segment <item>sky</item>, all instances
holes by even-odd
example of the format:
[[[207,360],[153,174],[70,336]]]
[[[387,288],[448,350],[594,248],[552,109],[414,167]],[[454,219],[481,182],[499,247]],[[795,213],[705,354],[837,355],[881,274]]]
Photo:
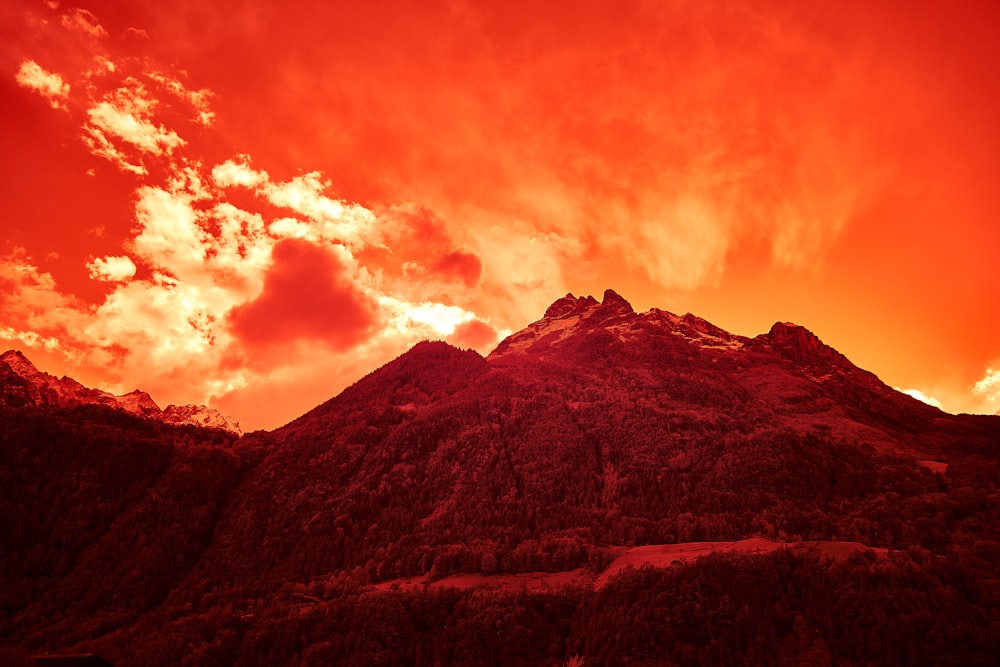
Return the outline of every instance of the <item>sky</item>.
[[[0,347],[21,349],[40,369],[117,393],[143,388],[161,405],[199,403],[221,409],[248,430],[281,426],[426,338],[488,353],[504,336],[538,319],[556,298],[617,290],[636,308],[694,313],[736,334],[757,336],[777,321],[797,322],[889,384],[955,413],[1000,411],[1000,191],[995,182],[1000,169],[1000,6],[991,1],[941,2],[538,2],[178,0],[165,3],[6,0],[0,17]]]

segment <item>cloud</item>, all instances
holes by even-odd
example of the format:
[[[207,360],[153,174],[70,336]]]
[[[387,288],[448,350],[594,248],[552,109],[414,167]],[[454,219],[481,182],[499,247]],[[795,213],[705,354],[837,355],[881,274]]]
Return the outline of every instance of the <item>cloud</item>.
[[[582,242],[573,235],[564,235],[554,232],[540,234],[528,229],[511,229],[509,225],[499,222],[469,230],[471,246],[485,249],[482,254],[488,260],[483,262],[477,302],[483,302],[483,310],[489,313],[491,320],[502,324],[515,323],[521,326],[536,319],[553,300],[552,295],[569,292],[562,269],[575,259],[577,271],[585,271],[588,266]]]
[[[684,194],[673,201],[664,202],[662,210],[642,212],[638,221],[624,221],[624,228],[615,242],[621,245],[623,254],[635,258],[638,266],[644,267],[650,279],[660,284],[683,289],[693,289],[719,277],[730,240],[727,229],[731,223],[728,211],[707,200]],[[638,230],[631,228],[637,223]]]
[[[12,252],[0,258],[0,311],[5,326],[14,327],[23,332],[34,331],[43,337],[63,338],[68,332],[74,330],[84,321],[87,315],[87,308],[75,298],[60,291],[52,275],[38,268],[24,249],[16,247]]]
[[[270,225],[270,233],[283,238],[303,238],[316,243],[332,242],[358,249],[367,246],[379,235],[375,215],[363,206],[326,195],[332,184],[316,171],[305,173],[285,182],[272,182],[267,172],[250,167],[249,156],[242,155],[235,159],[228,160],[212,168],[211,175],[214,183],[223,188],[241,187],[250,189],[265,201],[279,208],[289,210],[307,219],[307,223],[291,218],[279,218]]]
[[[460,307],[446,304],[431,302],[413,303],[390,297],[383,297],[382,304],[385,309],[394,313],[393,326],[398,330],[404,332],[417,332],[420,338],[437,338],[453,334],[457,327],[473,319],[474,314]]]
[[[216,114],[211,108],[212,92],[205,88],[194,90],[189,90],[181,80],[159,72],[148,72],[146,76],[161,85],[164,89],[180,99],[185,101],[197,112],[196,119],[202,126],[207,127],[211,126],[215,120]]]
[[[89,271],[89,275],[91,279],[109,282],[123,282],[133,277],[136,271],[136,267],[132,260],[126,256],[109,256],[101,258],[97,258],[88,263],[87,267]]]
[[[915,389],[902,389],[896,388],[897,390],[914,398],[926,404],[930,405],[939,409],[943,409],[941,402],[935,398],[924,394],[921,390]]]
[[[192,205],[194,197],[185,193],[172,192],[160,187],[144,186],[139,188],[135,214],[139,232],[130,243],[137,255],[159,269],[167,272],[175,278],[187,282],[204,283],[205,264],[208,254],[206,246],[211,243],[211,238],[199,223],[199,215]]]
[[[120,139],[143,152],[158,155],[168,154],[176,148],[185,144],[175,131],[166,129],[163,125],[157,126],[151,119],[158,102],[150,97],[144,85],[136,79],[128,79],[123,86],[107,95],[103,101],[99,102],[88,110],[89,123],[85,129],[100,144],[110,143],[110,138]]]
[[[87,120],[84,124],[81,138],[93,154],[117,165],[121,170],[141,176],[148,175],[148,170],[142,156],[171,156],[175,150],[187,143],[173,130],[153,121],[160,102],[153,98],[145,85],[135,77],[126,77],[119,87],[106,93],[100,101],[93,100],[87,111]],[[104,68],[112,72],[117,68]]]
[[[976,394],[983,397],[992,404],[1000,403],[1000,369],[988,368],[983,378],[977,381],[971,390]]]
[[[68,45],[81,52],[63,76],[24,60],[17,81],[68,112],[89,152],[133,175],[133,226],[117,252],[100,251],[85,262],[92,289],[104,290],[90,303],[79,300],[19,249],[0,266],[0,337],[64,356],[61,371],[119,393],[142,387],[163,403],[214,403],[251,426],[271,426],[295,416],[422,339],[442,339],[483,351],[497,342],[497,326],[476,310],[485,282],[517,275],[534,282],[531,290],[543,291],[538,272],[556,276],[546,257],[534,258],[533,241],[520,237],[533,260],[508,252],[510,265],[498,273],[485,261],[476,237],[425,207],[413,204],[364,206],[336,195],[331,181],[318,171],[305,171],[284,180],[275,179],[245,154],[209,161],[199,152],[198,139],[215,121],[212,90],[190,84],[187,76],[146,59],[115,56],[116,40],[105,40],[97,18],[86,12],[67,12],[65,25],[81,37]],[[181,133],[193,127],[191,144]],[[510,303],[526,301],[521,291]]]
[[[476,241],[468,236],[460,241],[453,226],[429,209],[411,203],[391,206],[375,206],[372,212],[377,223],[373,226],[369,244],[355,251],[359,261],[375,273],[387,287],[415,302],[427,301],[472,304],[480,291],[484,274],[484,259],[474,249]]]
[[[87,345],[118,350],[109,362],[121,387],[127,377],[165,402],[217,401],[246,423],[274,425],[278,407],[268,416],[248,414],[262,386],[278,386],[280,378],[297,378],[302,384],[334,392],[339,386],[318,381],[309,374],[336,362],[337,377],[348,383],[347,368],[364,373],[421,339],[454,336],[470,345],[487,346],[496,335],[488,325],[462,327],[478,318],[474,312],[453,304],[424,298],[402,270],[385,271],[396,260],[380,231],[394,224],[357,204],[339,203],[324,194],[324,181],[317,175],[284,183],[272,183],[265,172],[252,169],[246,157],[233,158],[208,169],[180,158],[161,185],[141,185],[136,191],[134,234],[125,246],[150,277],[136,281],[135,274],[116,284],[82,332]],[[271,196],[303,216],[299,219],[274,217],[236,206],[226,198],[233,187],[251,188],[262,208],[273,216]],[[439,269],[459,276],[475,276],[477,258],[456,256]],[[370,238],[333,233],[339,224],[360,233],[359,219]],[[452,244],[445,231],[432,226],[445,248]],[[295,412],[284,412],[279,418],[293,418]],[[311,406],[293,401],[300,411]]]
[[[42,348],[48,350],[57,350],[60,346],[60,342],[57,338],[43,336],[34,331],[20,331],[8,326],[0,326],[0,340],[14,341],[32,348]]]
[[[432,263],[431,269],[433,273],[448,279],[456,279],[460,281],[467,287],[474,287],[478,282],[482,272],[482,263],[477,255],[469,252],[456,250],[445,254]]]
[[[360,247],[367,245],[374,234],[375,216],[363,206],[328,197],[324,194],[331,182],[323,180],[319,172],[310,172],[281,183],[266,182],[261,187],[261,191],[270,203],[276,206],[289,209],[308,218],[312,223],[306,236],[314,242],[326,241]]]
[[[111,139],[97,128],[94,128],[81,137],[83,141],[93,155],[107,160],[118,166],[122,171],[129,172],[138,176],[148,175],[148,171],[141,161],[134,161],[123,151],[116,146]]]
[[[478,319],[463,322],[456,326],[452,334],[447,338],[447,342],[460,348],[472,348],[485,355],[498,342],[499,334],[490,324]]]
[[[212,167],[211,175],[215,184],[223,188],[238,186],[246,188],[254,188],[265,183],[270,179],[267,172],[254,170],[249,165],[249,156],[243,154],[236,159],[231,159]]]
[[[78,32],[96,39],[105,39],[109,35],[101,25],[98,19],[94,14],[87,10],[79,8],[72,8],[65,13],[61,18],[61,22],[64,28],[68,30]]]
[[[272,254],[273,263],[266,274],[262,293],[257,299],[234,309],[231,314],[232,330],[239,341],[251,347],[286,344],[303,339],[322,342],[337,350],[346,350],[364,341],[378,324],[378,307],[373,299],[357,288],[353,280],[354,269],[352,258],[338,246],[320,247],[303,240],[285,239],[275,245]]]
[[[216,318],[211,307],[218,296],[210,291],[172,280],[162,275],[157,275],[151,280],[138,280],[119,285],[106,298],[87,322],[82,338],[84,342],[101,347],[124,349],[119,370],[126,374],[141,370],[144,375],[160,372],[169,373],[179,367],[188,367],[194,359],[206,362],[222,331],[215,324]]]
[[[47,99],[54,109],[66,108],[65,104],[69,96],[70,90],[70,85],[64,81],[60,75],[46,70],[33,60],[26,60],[21,63],[15,78],[18,84],[35,91]]]

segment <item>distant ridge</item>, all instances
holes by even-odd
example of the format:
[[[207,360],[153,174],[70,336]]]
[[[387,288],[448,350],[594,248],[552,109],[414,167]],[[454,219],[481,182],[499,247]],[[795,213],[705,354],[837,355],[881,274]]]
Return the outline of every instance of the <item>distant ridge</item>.
[[[0,355],[0,405],[15,407],[31,406],[68,407],[79,405],[100,405],[124,411],[137,416],[154,419],[171,424],[185,424],[222,430],[239,435],[241,431],[238,422],[215,409],[197,405],[176,406],[171,405],[162,410],[147,393],[137,390],[118,396],[104,391],[86,387],[75,380],[66,376],[59,378],[38,370],[30,360],[19,350],[10,350]]]

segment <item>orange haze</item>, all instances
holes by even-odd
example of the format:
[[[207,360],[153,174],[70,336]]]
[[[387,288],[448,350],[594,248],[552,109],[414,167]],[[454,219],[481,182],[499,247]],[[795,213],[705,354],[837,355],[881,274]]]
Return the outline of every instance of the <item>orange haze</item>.
[[[891,385],[915,392],[953,412],[1000,410],[1000,260],[1000,200],[995,182],[1000,166],[1000,45],[996,2],[757,2],[296,2],[12,2],[0,8],[1,230],[0,347],[21,349],[43,369],[120,393],[141,386],[161,404],[203,402],[229,412],[248,428],[276,426],[296,416],[425,337],[489,351],[499,338],[537,318],[558,296],[618,290],[639,310],[691,311],[735,333],[754,335],[778,319],[798,322]]]

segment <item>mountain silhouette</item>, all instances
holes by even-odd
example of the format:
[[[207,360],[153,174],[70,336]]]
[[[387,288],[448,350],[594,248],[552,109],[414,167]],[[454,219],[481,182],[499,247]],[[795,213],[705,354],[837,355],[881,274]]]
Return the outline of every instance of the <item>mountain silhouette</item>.
[[[171,424],[104,405],[38,400],[13,364],[3,377],[2,439],[3,603],[0,637],[30,648],[95,649],[123,664],[646,664],[755,663],[988,664],[1000,642],[1000,556],[1000,417],[947,414],[890,388],[802,327],[781,322],[757,337],[735,336],[697,317],[654,309],[641,314],[611,289],[602,298],[565,296],[485,357],[441,342],[424,342],[282,428],[245,435]]]

